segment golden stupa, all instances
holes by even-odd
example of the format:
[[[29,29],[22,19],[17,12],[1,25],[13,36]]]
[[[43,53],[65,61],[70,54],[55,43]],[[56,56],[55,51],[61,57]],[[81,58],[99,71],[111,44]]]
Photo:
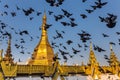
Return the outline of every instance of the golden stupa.
[[[42,30],[41,38],[38,44],[34,50],[33,55],[32,53],[32,57],[28,64],[37,65],[51,65],[53,62],[54,52],[48,40],[47,32],[46,25],[47,20],[46,13],[44,13],[44,17],[43,15],[41,30]]]

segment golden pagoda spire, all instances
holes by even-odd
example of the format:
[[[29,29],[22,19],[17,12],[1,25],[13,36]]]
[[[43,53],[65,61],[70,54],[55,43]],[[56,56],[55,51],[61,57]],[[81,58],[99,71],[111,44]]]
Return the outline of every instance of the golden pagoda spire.
[[[9,36],[8,45],[5,56],[4,55],[3,62],[4,60],[6,64],[10,64],[9,63],[13,64],[14,63],[13,60],[11,52],[11,36],[10,38]]]
[[[90,49],[89,62],[92,66],[93,65],[98,63],[95,56],[94,52],[92,48],[92,42],[90,42]]]
[[[90,42],[90,49],[89,62],[91,73],[92,78],[95,79],[96,79],[96,75],[97,77],[98,79],[99,77],[99,72],[98,68],[99,64],[95,56],[94,52],[92,48],[92,42]]]
[[[42,24],[41,28],[42,32],[41,34],[41,38],[38,44],[34,50],[33,55],[32,53],[32,58],[29,62],[29,64],[36,65],[49,65],[53,63],[53,61],[54,53],[52,48],[48,40],[47,31],[46,26],[47,20],[46,13],[44,10],[44,14],[42,20]]]
[[[42,20],[42,27],[41,25],[42,32],[42,36],[40,37],[44,38],[47,37],[47,32],[46,25],[47,21],[46,12],[44,10],[44,14]],[[47,40],[47,39],[46,38],[46,40]]]
[[[111,61],[110,65],[115,65],[117,61],[117,65],[118,64],[118,60],[113,50],[112,45],[111,43],[110,45],[110,50],[111,52],[110,57],[110,61]]]
[[[43,19],[42,22],[43,20],[42,25],[42,31],[47,29],[45,29],[45,28],[47,20],[46,13],[46,11],[44,11]]]
[[[120,63],[119,63],[118,59],[115,54],[112,48],[112,44],[110,44],[110,52],[111,50],[110,54],[109,65],[114,68],[111,69],[113,69],[112,72],[114,74],[118,74],[118,67]]]

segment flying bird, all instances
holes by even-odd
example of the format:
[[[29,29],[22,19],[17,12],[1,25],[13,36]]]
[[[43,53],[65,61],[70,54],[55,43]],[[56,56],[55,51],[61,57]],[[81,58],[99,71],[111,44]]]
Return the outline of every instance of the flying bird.
[[[3,6],[6,8],[10,8],[9,7],[7,4]]]
[[[87,18],[87,15],[83,14],[80,14],[80,15],[83,19]]]
[[[17,10],[21,10],[17,5],[16,8]]]
[[[31,17],[28,19],[33,20],[34,17]]]
[[[45,1],[51,5],[49,6],[55,6],[55,1],[57,0],[47,0]]]
[[[65,42],[69,45],[74,42],[71,40],[67,40],[67,42]]]
[[[94,5],[98,8],[101,8],[109,2],[101,2],[101,0],[96,0],[98,1],[94,3],[97,5]]]
[[[38,11],[37,13],[37,17],[38,16],[43,13]]]
[[[109,42],[109,44],[111,44],[115,46],[116,44],[113,42]]]
[[[71,28],[72,27],[74,27],[78,25],[79,24],[74,23],[76,22],[70,21]]]
[[[109,37],[109,35],[102,33],[103,37]]]
[[[74,14],[69,13],[67,10],[63,9],[61,9],[66,17],[68,17],[68,18]]]
[[[34,12],[35,10],[32,8],[30,8],[26,10],[24,9],[22,9],[22,10],[26,16],[28,16]]]
[[[120,32],[116,32],[117,35],[120,35]]]
[[[80,49],[82,47],[79,43],[78,46]]]
[[[16,13],[15,12],[11,12],[12,17],[15,17],[16,15]]]
[[[95,51],[101,52],[105,52],[106,50],[98,46],[94,46],[96,45],[93,46]]]
[[[70,23],[66,22],[62,22],[60,23],[64,26],[70,26]]]
[[[68,18],[72,21],[75,21],[75,18]]]
[[[78,50],[72,47],[73,53],[76,54],[81,51],[79,50]]]
[[[25,34],[29,34],[27,30],[22,30],[24,31],[20,31],[19,34],[21,35]]]
[[[91,13],[95,10],[86,9],[86,11],[89,13]]]
[[[53,13],[53,11],[48,11],[49,15],[52,15]]]
[[[104,20],[106,19],[100,16],[99,17],[100,21],[102,22],[106,21]]]
[[[63,38],[62,34],[57,31],[59,30],[56,30],[57,36],[56,38]]]
[[[54,15],[55,21],[61,20],[64,16],[65,15]]]
[[[88,0],[82,0],[83,3],[87,1]]]
[[[53,24],[46,24],[45,28],[46,30],[50,28],[52,25]]]

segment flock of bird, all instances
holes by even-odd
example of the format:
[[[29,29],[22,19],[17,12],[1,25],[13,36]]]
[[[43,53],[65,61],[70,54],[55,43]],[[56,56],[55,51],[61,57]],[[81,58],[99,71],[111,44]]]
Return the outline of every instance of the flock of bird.
[[[58,7],[63,4],[64,0],[56,0],[58,1],[54,0],[46,0],[47,4],[48,2],[50,6],[55,7],[53,6]]]
[[[117,20],[116,22],[117,16],[113,14],[108,13],[107,16],[108,14],[108,16],[104,18],[104,17],[99,16],[99,17],[101,21],[101,22],[105,22],[106,23],[106,27],[107,26],[110,28],[116,27],[115,26],[117,22]]]
[[[64,35],[67,34],[65,31],[55,30],[56,34],[54,35],[53,36],[53,41],[50,42],[53,48],[57,49],[59,54],[62,55],[62,56],[66,63],[69,58],[73,58],[74,56],[78,54],[81,57],[85,57],[84,56],[79,54],[82,51],[79,49],[84,48],[84,50],[87,50],[89,48],[87,42],[91,41],[92,40],[92,36],[89,32],[82,30],[78,33],[76,34],[79,38],[83,44],[82,46],[79,42],[77,45],[78,48],[77,49],[72,46],[72,44],[76,43],[70,39],[66,40],[66,43],[61,43],[63,42],[58,43],[54,42],[58,39],[64,39]],[[24,45],[28,42],[24,38],[24,36],[28,36],[30,41],[33,41],[34,39],[38,39],[41,37],[35,37],[31,36],[31,35],[28,30],[23,30],[19,29],[17,30],[13,27],[10,26],[12,25],[9,25],[1,20],[0,21],[0,41],[8,40],[8,37],[11,37],[12,34],[14,34],[21,37],[18,38],[20,39],[16,39],[16,43],[15,41],[14,45],[16,49],[20,49],[20,53],[25,54],[27,53],[30,54],[30,52],[25,52],[26,48]],[[65,9],[61,8],[61,10],[59,10],[63,13],[61,14],[56,15],[54,11],[48,10],[48,11],[49,16],[52,16],[55,21],[65,27],[71,27],[73,28],[79,25],[76,23],[76,19],[73,16],[74,14]],[[0,11],[0,16],[2,17],[11,15],[13,18],[17,16],[17,11],[21,11],[23,14],[24,15],[29,18],[30,22],[31,21],[35,18],[30,15],[32,14],[36,14],[36,16],[41,16],[42,12],[38,11],[31,7],[27,9],[16,6],[16,11],[11,12],[7,12],[7,8],[8,9],[11,7],[7,4],[4,5],[5,11],[1,12]],[[116,25],[117,21],[117,16],[111,13],[108,13],[106,17],[104,17],[98,16],[98,18],[102,23],[106,23],[106,26],[109,28],[114,28]],[[96,4],[91,6],[90,5],[91,9],[86,9],[85,11],[89,14],[93,13],[95,10],[100,9],[101,9],[109,3],[107,2],[102,2],[102,0],[96,0],[94,3]],[[46,4],[47,2],[50,6],[51,7],[59,7],[63,5],[65,1],[66,0],[46,0]],[[93,47],[94,50],[100,52],[105,52],[106,50],[97,45],[94,44]],[[81,14],[79,15],[82,19],[86,19],[87,17],[87,15],[85,14]],[[105,38],[110,37],[110,35],[104,33],[100,34]],[[50,29],[49,28],[54,25],[52,24],[46,24],[46,29]],[[66,45],[71,46],[71,48],[72,52],[70,53],[67,46],[64,45]],[[117,44],[113,42],[109,42],[111,43],[110,44],[115,45]],[[83,3],[87,2],[87,0],[82,0]],[[120,35],[120,32],[116,32],[117,35]],[[68,21],[63,21],[63,19],[68,19]],[[120,46],[120,39],[118,39],[119,44]],[[11,33],[11,31],[13,32],[15,33]],[[39,30],[41,30],[40,28]],[[68,59],[68,55],[69,57]],[[105,57],[106,59],[106,56]]]

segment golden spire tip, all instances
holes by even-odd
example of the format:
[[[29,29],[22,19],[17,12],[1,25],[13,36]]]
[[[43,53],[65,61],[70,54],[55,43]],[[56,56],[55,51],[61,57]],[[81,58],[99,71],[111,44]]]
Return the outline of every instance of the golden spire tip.
[[[113,50],[112,45],[110,42],[110,50],[112,51]]]
[[[92,42],[90,40],[90,50],[92,50]]]

